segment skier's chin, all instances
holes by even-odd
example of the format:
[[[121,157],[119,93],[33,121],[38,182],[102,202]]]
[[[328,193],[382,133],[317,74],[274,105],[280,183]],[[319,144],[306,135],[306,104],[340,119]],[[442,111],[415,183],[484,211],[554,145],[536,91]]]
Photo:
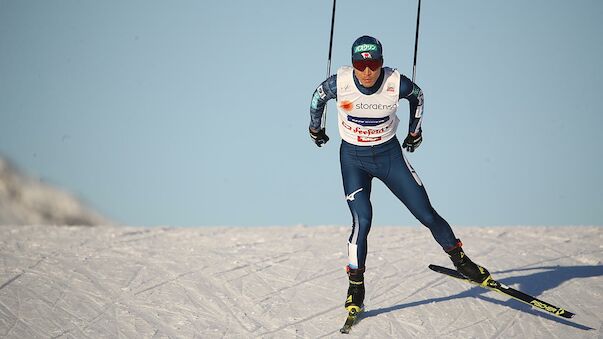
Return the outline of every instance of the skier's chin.
[[[376,82],[375,79],[371,79],[367,80],[363,79],[360,79],[360,83],[365,87],[372,87],[375,83]]]

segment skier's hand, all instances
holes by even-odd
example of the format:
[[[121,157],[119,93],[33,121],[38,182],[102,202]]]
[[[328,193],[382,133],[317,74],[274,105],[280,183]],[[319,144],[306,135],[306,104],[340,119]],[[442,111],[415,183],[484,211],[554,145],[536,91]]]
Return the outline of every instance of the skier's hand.
[[[422,132],[417,132],[419,133],[409,133],[405,139],[402,145],[404,149],[405,149],[409,152],[414,152],[415,149],[418,148],[422,141]]]
[[[317,146],[320,147],[325,144],[329,141],[329,137],[326,135],[325,130],[324,128],[320,129],[321,130],[316,131],[310,128],[309,131],[311,137],[314,141]]]

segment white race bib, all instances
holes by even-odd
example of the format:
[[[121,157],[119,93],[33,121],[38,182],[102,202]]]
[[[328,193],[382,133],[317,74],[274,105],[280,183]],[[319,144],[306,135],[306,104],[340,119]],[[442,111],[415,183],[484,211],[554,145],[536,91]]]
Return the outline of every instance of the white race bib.
[[[352,67],[347,66],[339,69],[337,73],[337,101],[339,130],[341,138],[347,142],[355,145],[370,146],[383,143],[394,137],[399,121],[396,112],[398,107],[400,79],[400,73],[388,67],[383,67],[384,77],[382,85],[373,95],[362,94],[357,88],[354,82]]]

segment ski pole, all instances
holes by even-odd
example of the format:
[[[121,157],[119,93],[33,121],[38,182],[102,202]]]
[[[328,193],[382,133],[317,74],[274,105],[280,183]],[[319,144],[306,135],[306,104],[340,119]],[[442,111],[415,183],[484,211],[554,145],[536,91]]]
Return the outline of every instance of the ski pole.
[[[417,52],[418,48],[418,46],[419,30],[420,16],[421,0],[418,0],[417,20],[416,21],[416,32],[415,37],[414,54],[413,67],[412,80],[413,84],[415,82],[416,74]]]
[[[332,14],[331,23],[330,36],[328,56],[327,67],[327,73],[326,75],[327,79],[330,75],[331,63],[332,52],[333,38],[335,18],[336,6],[336,0],[333,0]],[[325,106],[321,123],[321,128],[324,129],[326,128],[327,106],[326,104]]]

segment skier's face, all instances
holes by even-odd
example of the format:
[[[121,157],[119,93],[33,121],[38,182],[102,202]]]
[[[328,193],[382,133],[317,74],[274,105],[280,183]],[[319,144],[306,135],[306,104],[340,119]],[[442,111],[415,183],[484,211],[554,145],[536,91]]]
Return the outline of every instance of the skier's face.
[[[371,87],[375,84],[379,77],[381,72],[381,67],[379,67],[375,70],[373,70],[369,67],[365,67],[363,71],[357,68],[354,68],[354,71],[355,75],[363,87]]]

